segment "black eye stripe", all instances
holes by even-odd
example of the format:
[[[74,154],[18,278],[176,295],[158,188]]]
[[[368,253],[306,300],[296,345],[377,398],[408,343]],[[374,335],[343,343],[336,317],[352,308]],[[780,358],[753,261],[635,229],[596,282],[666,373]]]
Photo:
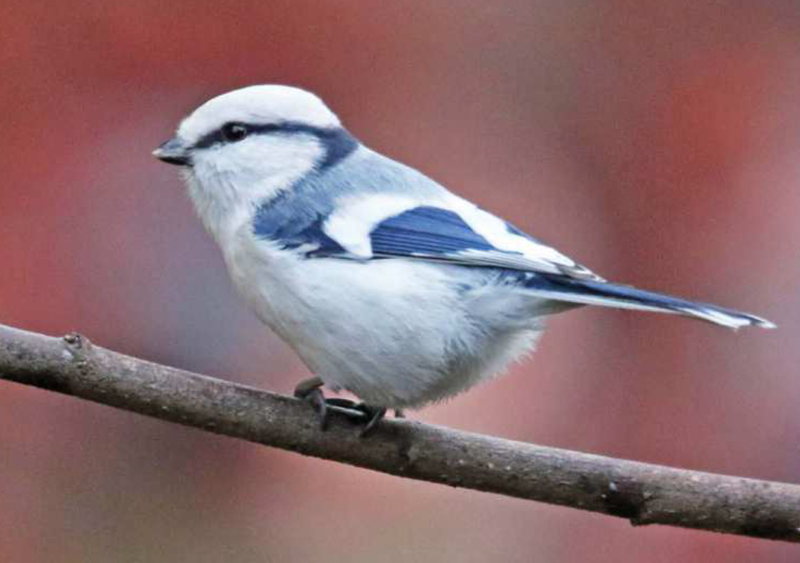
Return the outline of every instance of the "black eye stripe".
[[[290,122],[263,124],[257,124],[238,122],[225,123],[221,128],[204,135],[192,147],[201,149],[210,147],[214,145],[229,142],[224,133],[225,128],[235,125],[241,125],[247,129],[247,136],[258,134],[281,133],[293,134],[294,133],[304,133],[316,136],[321,139],[335,135],[341,128],[326,128],[318,127],[302,123]]]
[[[290,122],[285,122],[278,124],[255,124],[241,123],[247,130],[247,136],[259,134],[306,134],[316,137],[325,150],[324,157],[318,164],[318,169],[323,170],[333,166],[351,154],[358,146],[358,141],[345,129],[339,126],[327,128],[312,126],[304,123]],[[202,149],[227,143],[221,128],[204,136],[191,149]]]

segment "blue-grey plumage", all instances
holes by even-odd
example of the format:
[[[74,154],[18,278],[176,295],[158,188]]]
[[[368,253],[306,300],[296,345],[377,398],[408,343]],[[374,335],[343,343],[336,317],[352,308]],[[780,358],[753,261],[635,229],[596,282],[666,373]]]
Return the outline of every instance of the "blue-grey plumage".
[[[202,105],[181,124],[175,137],[154,153],[164,161],[185,166],[190,197],[204,225],[219,244],[235,286],[261,320],[288,342],[313,372],[329,387],[346,389],[375,407],[414,408],[450,397],[502,371],[509,363],[531,350],[550,315],[586,304],[679,314],[734,328],[751,325],[773,327],[768,321],[748,314],[610,283],[549,246],[452,193],[422,173],[365,148],[342,127],[337,117],[313,94],[286,86],[254,86],[219,96]]]

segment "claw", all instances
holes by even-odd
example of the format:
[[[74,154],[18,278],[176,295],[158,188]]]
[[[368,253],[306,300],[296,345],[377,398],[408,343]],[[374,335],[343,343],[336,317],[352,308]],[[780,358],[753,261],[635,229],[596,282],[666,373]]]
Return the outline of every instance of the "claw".
[[[320,430],[325,431],[328,426],[328,412],[327,403],[324,394],[320,388],[323,384],[322,380],[316,376],[302,381],[297,385],[294,391],[294,396],[307,401],[312,407],[317,414],[320,422]]]
[[[371,407],[362,403],[360,406],[361,410],[369,417],[367,422],[359,434],[361,438],[368,436],[374,429],[381,420],[385,417],[387,410],[385,407]]]
[[[327,401],[321,389],[317,388],[312,390],[311,390],[305,398],[311,405],[319,417],[319,427],[322,432],[326,431],[328,427],[328,414],[329,414]]]
[[[365,437],[371,433],[377,425],[386,415],[387,408],[370,406],[363,403],[357,403],[351,400],[342,398],[326,398],[321,388],[325,383],[318,377],[313,377],[302,381],[297,385],[294,391],[294,396],[308,402],[317,414],[319,418],[321,431],[327,431],[330,411],[335,411],[360,422],[366,421],[360,432],[360,437]],[[395,410],[396,417],[403,418],[403,413],[399,410]]]
[[[356,420],[363,420],[369,416],[361,407],[361,404],[348,399],[340,398],[326,398],[321,388],[324,384],[322,380],[318,377],[313,377],[302,381],[297,385],[294,391],[294,396],[300,399],[307,401],[312,407],[319,417],[321,431],[327,431],[330,411],[335,411]]]

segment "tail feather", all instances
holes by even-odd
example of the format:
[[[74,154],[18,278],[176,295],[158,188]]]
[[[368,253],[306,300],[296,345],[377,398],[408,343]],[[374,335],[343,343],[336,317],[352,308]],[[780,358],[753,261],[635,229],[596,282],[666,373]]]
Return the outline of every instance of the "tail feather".
[[[647,311],[677,314],[706,321],[715,324],[735,329],[746,326],[757,326],[763,328],[775,328],[776,324],[754,315],[701,302],[695,302],[671,296],[643,290],[628,286],[599,281],[574,279],[546,274],[541,274],[526,279],[525,286],[543,297],[559,301],[591,305]]]

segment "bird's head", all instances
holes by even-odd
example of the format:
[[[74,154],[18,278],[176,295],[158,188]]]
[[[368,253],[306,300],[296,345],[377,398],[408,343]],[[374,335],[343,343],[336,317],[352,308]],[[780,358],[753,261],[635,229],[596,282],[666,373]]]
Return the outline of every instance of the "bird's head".
[[[307,176],[334,165],[357,147],[357,142],[342,128],[339,120],[316,95],[298,88],[278,85],[257,85],[225,93],[204,103],[182,121],[174,137],[157,148],[152,154],[162,161],[183,167],[191,198],[204,224],[214,235],[242,220],[258,205],[265,203]]]

